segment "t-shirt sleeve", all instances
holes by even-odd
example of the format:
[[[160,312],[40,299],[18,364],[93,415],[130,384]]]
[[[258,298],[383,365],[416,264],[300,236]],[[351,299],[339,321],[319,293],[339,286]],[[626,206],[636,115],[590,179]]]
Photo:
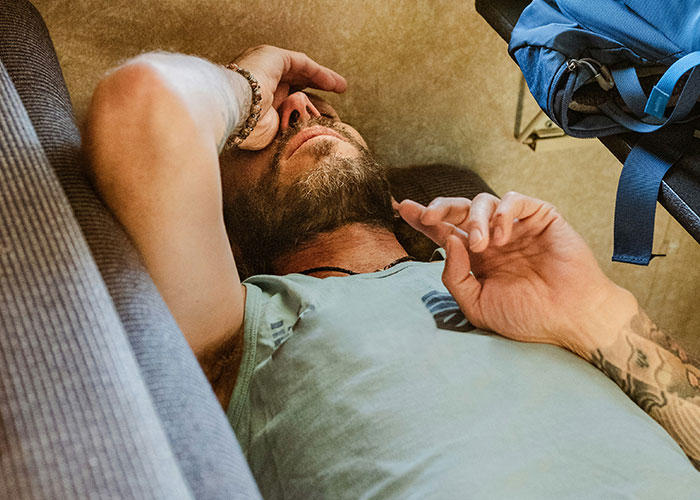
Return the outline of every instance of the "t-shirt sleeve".
[[[249,401],[250,384],[257,366],[272,355],[274,351],[292,335],[294,326],[303,308],[303,302],[293,288],[284,282],[284,278],[271,276],[257,276],[244,282],[246,289],[246,297],[244,323],[244,343],[243,356],[231,400],[227,412],[227,416],[244,450],[248,439]]]

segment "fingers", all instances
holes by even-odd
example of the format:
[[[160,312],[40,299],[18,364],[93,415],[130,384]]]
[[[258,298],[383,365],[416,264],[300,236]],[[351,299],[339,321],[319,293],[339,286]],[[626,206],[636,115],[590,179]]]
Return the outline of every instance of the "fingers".
[[[298,90],[308,87],[339,93],[345,92],[347,85],[346,80],[336,72],[314,61],[305,54],[267,45],[249,48],[235,59],[239,66],[249,70],[258,80],[264,90],[273,93],[283,83],[287,89],[293,87]]]
[[[441,247],[445,246],[448,236],[453,235],[466,244],[468,240],[467,234],[456,226],[447,222],[441,221],[435,224],[424,224],[421,220],[426,210],[424,206],[411,200],[404,200],[396,206],[402,218],[415,229],[421,232]]]
[[[426,209],[424,206],[411,200],[403,200],[397,207],[400,216],[410,225],[415,229],[421,232],[442,247],[443,242],[440,241],[439,228],[437,224],[427,225],[422,223],[421,220],[422,216]]]
[[[500,200],[489,193],[480,193],[471,201],[465,198],[437,198],[426,207],[405,199],[399,206],[402,217],[412,226],[427,235],[439,244],[444,245],[448,236],[456,232],[444,226],[454,227],[468,234],[469,250],[473,252],[482,252],[491,245],[502,246],[512,241],[514,228],[517,220],[519,229],[531,232],[536,232],[544,229],[558,216],[553,206],[546,202],[514,192],[509,192]]]
[[[428,225],[437,223],[441,221],[449,222],[454,225],[459,226],[464,223],[469,213],[471,204],[471,200],[464,198],[458,198],[454,197],[448,198],[439,197],[431,201],[421,218],[421,222]]]
[[[270,111],[277,115],[277,109],[285,102],[291,89],[302,89],[308,87],[340,93],[345,91],[347,84],[346,80],[336,72],[315,62],[305,54],[270,46],[264,45],[248,49],[235,60],[239,66],[248,70],[257,79],[262,91],[262,114],[255,131],[251,135],[241,146],[246,149],[260,149],[269,143],[277,132],[277,128],[272,129],[271,126],[280,124],[279,116],[271,116]],[[307,102],[295,101],[289,102],[290,110],[284,118],[284,129],[289,125],[289,120],[296,110],[300,115],[321,116],[317,109],[305,98]],[[260,125],[264,120],[266,127]],[[294,99],[302,99],[298,96]]]
[[[550,220],[556,216],[556,210],[552,204],[526,195],[510,191],[504,195],[498,208],[497,214],[503,213],[514,219],[521,221],[530,220],[534,220],[539,223]],[[511,220],[511,228],[513,221]]]
[[[490,240],[490,230],[491,220],[500,200],[496,197],[487,193],[481,193],[473,199],[467,220],[463,224],[470,237],[470,242],[469,249],[475,252],[480,252],[484,250],[488,247]]]
[[[425,225],[432,226],[442,222],[446,222],[466,231],[469,236],[469,248],[473,251],[479,252],[488,247],[490,236],[490,225],[492,216],[499,203],[499,199],[487,193],[480,193],[472,201],[466,198],[436,198],[430,203],[421,216],[420,222]]]
[[[421,217],[425,210],[424,206],[412,200],[406,199],[399,203],[395,207],[401,216],[408,224],[417,229],[425,225],[421,223]]]
[[[285,69],[282,74],[281,80],[301,88],[307,87],[339,93],[345,92],[347,86],[347,82],[343,77],[331,69],[321,65],[316,62],[303,53],[290,51],[285,51],[286,59]]]
[[[458,304],[467,317],[473,322],[476,317],[473,310],[476,306],[482,287],[480,283],[471,272],[469,255],[463,242],[454,236],[449,236],[444,247],[446,252],[446,259],[442,277],[443,282]]]
[[[273,94],[273,98],[272,107],[278,109],[280,106],[289,95],[294,93],[290,91],[290,85],[286,83],[279,83]]]

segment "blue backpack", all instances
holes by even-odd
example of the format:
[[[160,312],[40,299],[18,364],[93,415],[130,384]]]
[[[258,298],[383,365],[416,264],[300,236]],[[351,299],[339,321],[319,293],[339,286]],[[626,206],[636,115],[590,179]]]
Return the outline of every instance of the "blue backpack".
[[[691,145],[695,128],[690,122],[700,114],[694,108],[700,93],[700,2],[696,0],[534,0],[525,8],[512,32],[509,51],[521,69],[531,92],[546,114],[569,135],[582,138],[602,136],[632,131],[645,134],[628,156],[620,176],[615,207],[613,261],[647,265],[651,259],[656,201],[663,176]]]

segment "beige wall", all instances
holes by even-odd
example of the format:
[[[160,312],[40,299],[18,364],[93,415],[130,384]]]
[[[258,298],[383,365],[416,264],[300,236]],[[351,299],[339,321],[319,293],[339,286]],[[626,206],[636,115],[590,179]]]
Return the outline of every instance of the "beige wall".
[[[350,87],[344,96],[331,98],[345,119],[357,127],[387,164],[402,165],[429,162],[449,162],[468,166],[478,171],[497,192],[516,190],[552,201],[589,242],[606,272],[620,284],[631,289],[658,324],[684,337],[687,344],[700,352],[700,309],[696,306],[700,292],[700,248],[661,207],[657,219],[655,251],[670,254],[645,268],[611,263],[612,216],[616,184],[621,166],[596,140],[581,141],[579,146],[559,152],[533,152],[512,139],[520,75],[507,53],[505,44],[476,13],[471,2],[378,0],[374,1],[308,0],[263,2],[232,0],[36,0],[54,39],[79,119],[84,113],[92,89],[105,69],[144,50],[165,49],[197,54],[225,63],[248,46],[267,43],[303,51],[347,77]],[[535,112],[536,106],[528,99],[524,119]]]

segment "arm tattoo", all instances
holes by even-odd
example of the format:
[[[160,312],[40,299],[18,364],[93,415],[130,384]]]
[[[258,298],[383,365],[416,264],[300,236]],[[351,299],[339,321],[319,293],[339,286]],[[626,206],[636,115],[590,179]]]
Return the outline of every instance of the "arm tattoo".
[[[614,382],[643,410],[663,426],[684,450],[693,465],[700,471],[700,364],[695,357],[689,355],[675,342],[652,322],[640,309],[621,334],[617,342],[603,349],[599,348],[588,354],[588,360]]]
[[[651,413],[651,410],[655,407],[662,408],[666,406],[668,402],[664,391],[655,388],[631,376],[629,373],[623,374],[623,371],[604,358],[602,352],[598,349],[591,360],[592,364],[606,375],[613,381],[634,401],[647,413]]]

